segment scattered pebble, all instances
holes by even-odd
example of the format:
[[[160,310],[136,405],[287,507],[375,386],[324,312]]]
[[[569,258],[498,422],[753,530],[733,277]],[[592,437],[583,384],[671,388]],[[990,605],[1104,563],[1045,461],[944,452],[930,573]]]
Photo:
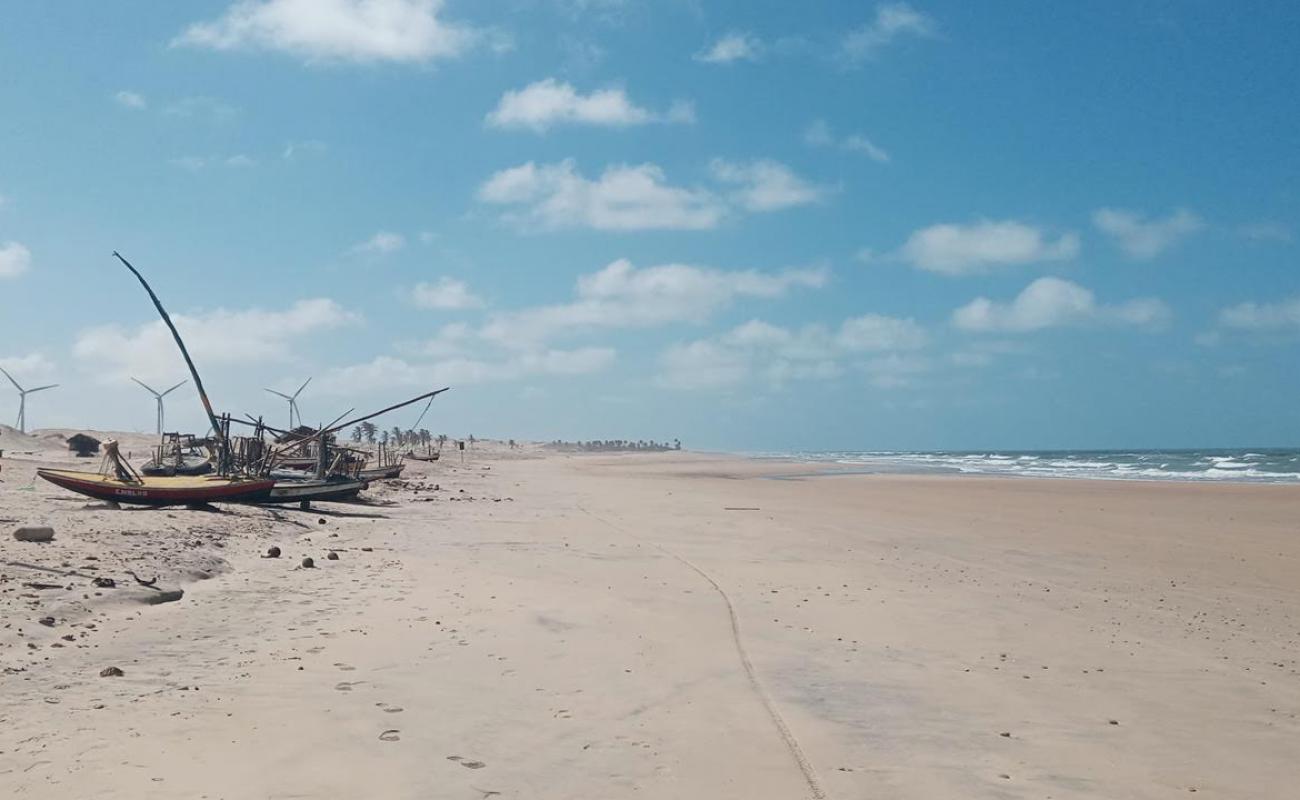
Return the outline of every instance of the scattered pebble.
[[[120,677],[124,675],[124,672],[119,668],[115,666],[109,666],[99,672],[100,677]]]
[[[272,559],[281,557],[281,549],[277,546],[270,546],[263,557]]]
[[[36,542],[40,543],[53,541],[54,535],[54,528],[46,526],[27,526],[20,527],[14,531],[13,536],[15,540],[23,542]]]
[[[314,560],[310,557],[303,557],[301,564],[302,568],[306,568],[308,569],[315,567]]]

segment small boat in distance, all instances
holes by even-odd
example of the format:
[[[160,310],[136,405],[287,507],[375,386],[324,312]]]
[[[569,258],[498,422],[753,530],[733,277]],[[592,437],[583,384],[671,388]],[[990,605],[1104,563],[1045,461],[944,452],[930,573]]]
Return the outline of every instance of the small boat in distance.
[[[368,481],[391,479],[399,477],[405,468],[405,464],[400,463],[374,468],[363,469],[357,474],[362,478]]]

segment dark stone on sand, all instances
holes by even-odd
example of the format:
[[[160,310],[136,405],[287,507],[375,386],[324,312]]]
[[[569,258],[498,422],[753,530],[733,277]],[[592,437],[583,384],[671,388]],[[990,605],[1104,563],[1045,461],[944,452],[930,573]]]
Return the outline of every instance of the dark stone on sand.
[[[314,560],[310,557],[306,557],[302,559],[301,566],[304,568],[315,568]]]
[[[1120,724],[1118,720],[1111,719],[1109,722],[1110,725],[1116,726]]]
[[[42,625],[48,627],[53,627],[56,623],[55,617],[50,616],[40,618],[39,623]]]
[[[120,668],[113,666],[109,666],[99,672],[100,677],[120,677],[124,675],[124,673]]]
[[[318,524],[323,525],[327,524],[327,520],[324,518],[318,518]]]
[[[54,536],[54,528],[46,526],[24,526],[15,530],[13,536],[15,540],[25,542],[48,542],[53,540]]]
[[[326,556],[327,560],[338,561],[339,557],[337,553],[331,550]]]
[[[371,547],[363,547],[362,546],[361,551],[366,552],[373,552],[373,548]]]
[[[183,589],[177,589],[154,591],[147,592],[140,597],[140,602],[149,605],[155,605],[179,601],[184,595]]]
[[[279,558],[281,554],[281,549],[277,546],[272,546],[268,548],[268,549],[264,557],[267,558]]]
[[[1009,738],[1012,734],[1009,732],[1002,732],[998,735],[1005,738]]]
[[[97,577],[92,580],[92,584],[99,588],[116,588],[116,583],[113,578],[105,577]]]

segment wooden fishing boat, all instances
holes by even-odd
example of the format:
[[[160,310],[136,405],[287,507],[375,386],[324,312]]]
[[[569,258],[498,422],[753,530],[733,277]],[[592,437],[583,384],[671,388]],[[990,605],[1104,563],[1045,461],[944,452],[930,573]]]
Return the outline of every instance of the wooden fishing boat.
[[[97,499],[132,505],[161,506],[202,504],[218,502],[259,502],[270,496],[276,482],[270,479],[250,479],[209,476],[147,476],[131,480],[108,474],[52,469],[40,469],[36,472],[41,478],[73,492]]]
[[[141,466],[140,471],[144,476],[196,476],[208,474],[214,470],[211,460],[208,456],[197,454],[192,454],[161,461],[154,459]]]
[[[440,458],[440,452],[434,450],[433,452],[422,454],[412,452],[408,452],[405,456],[406,459],[428,462],[438,461]]]
[[[265,498],[249,501],[264,504],[273,504],[318,501],[337,501],[354,499],[370,484],[364,479],[338,475],[333,475],[323,479],[289,480],[278,480]]]
[[[406,465],[398,463],[385,466],[360,470],[358,474],[362,479],[369,481],[399,478]]]

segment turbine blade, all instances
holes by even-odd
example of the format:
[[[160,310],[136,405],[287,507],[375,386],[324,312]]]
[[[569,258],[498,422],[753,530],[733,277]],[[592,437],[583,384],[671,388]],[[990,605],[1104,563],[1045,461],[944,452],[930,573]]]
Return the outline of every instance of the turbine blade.
[[[133,377],[130,379],[132,380],[144,388],[156,397],[160,396],[158,392],[143,382]]]
[[[294,399],[296,399],[312,380],[312,377],[309,377],[302,385],[293,395]]]
[[[160,398],[165,396],[175,390],[188,383],[188,379],[175,385],[161,393]]]
[[[264,390],[282,398],[288,400],[292,401],[293,398],[288,395],[272,389],[268,388]]]
[[[28,394],[35,393],[41,391],[58,387],[58,384],[52,384],[35,388],[30,390],[26,390],[23,394]]]
[[[0,368],[0,373],[3,373],[6,378],[10,381],[17,390],[21,393],[23,390],[22,388],[10,374],[2,368]]]

